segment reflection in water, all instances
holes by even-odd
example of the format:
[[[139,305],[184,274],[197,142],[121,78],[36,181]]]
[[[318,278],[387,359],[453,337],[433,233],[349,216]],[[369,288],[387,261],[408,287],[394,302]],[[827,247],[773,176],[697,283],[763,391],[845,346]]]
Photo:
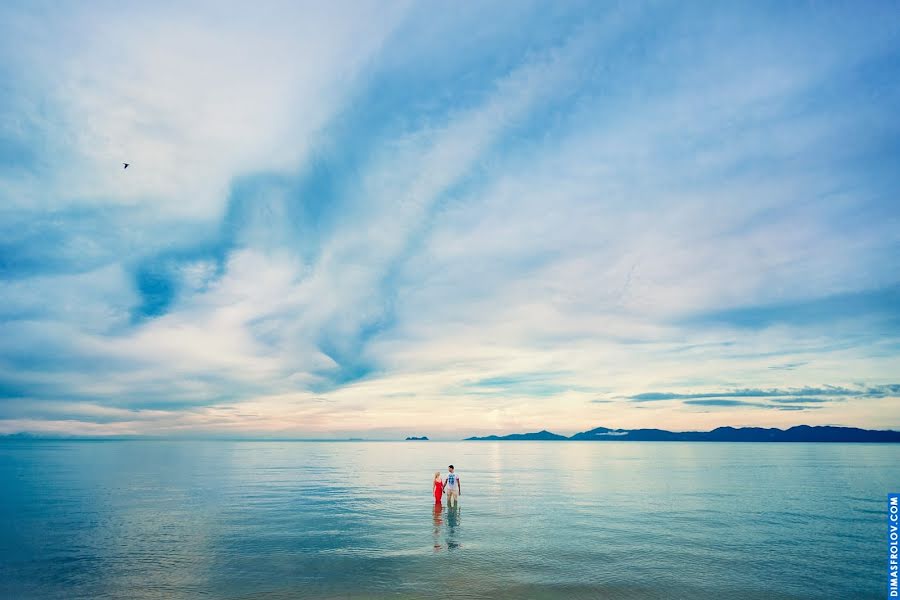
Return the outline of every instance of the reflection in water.
[[[446,537],[447,543],[447,548],[451,550],[462,547],[458,539],[458,533],[457,529],[460,524],[460,509],[458,503],[455,506],[447,508],[447,533]]]
[[[442,514],[443,508],[441,502],[434,503],[433,516],[433,543],[434,551],[436,552],[441,550],[443,546],[440,540],[440,533],[443,522]]]
[[[441,541],[441,530],[444,529],[444,507],[439,503],[435,503],[432,516],[433,532],[433,546],[435,553],[445,548],[452,550],[463,547],[459,541],[460,509],[458,505],[454,507],[447,507],[445,536],[444,542]]]

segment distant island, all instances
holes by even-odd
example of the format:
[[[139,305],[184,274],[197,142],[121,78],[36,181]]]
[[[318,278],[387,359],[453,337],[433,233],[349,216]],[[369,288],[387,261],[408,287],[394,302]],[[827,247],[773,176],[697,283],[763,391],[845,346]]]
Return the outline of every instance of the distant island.
[[[466,440],[485,441],[496,441],[500,440],[505,441],[509,440],[540,441],[563,440],[570,439],[561,435],[555,434],[545,430],[542,431],[533,433],[513,434],[502,436],[492,435],[484,437],[474,437],[466,438]]]
[[[501,436],[469,437],[466,441],[680,441],[727,442],[861,442],[900,443],[900,431],[886,430],[870,430],[848,427],[798,425],[788,429],[748,427],[737,428],[729,427],[721,427],[705,432],[699,431],[675,432],[659,429],[637,429],[633,430],[599,427],[567,437],[544,430],[532,433],[513,434]]]
[[[404,439],[407,441],[427,441],[430,439],[426,436],[416,437],[415,436],[411,436]]]

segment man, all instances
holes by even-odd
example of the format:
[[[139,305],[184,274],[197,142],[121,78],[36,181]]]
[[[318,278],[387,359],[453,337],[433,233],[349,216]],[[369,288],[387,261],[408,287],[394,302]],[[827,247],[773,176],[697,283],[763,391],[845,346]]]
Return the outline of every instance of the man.
[[[461,493],[461,486],[459,476],[455,473],[453,465],[449,465],[448,469],[449,471],[448,477],[444,480],[444,491],[447,495],[448,501],[448,507],[454,505],[458,504],[458,498]]]

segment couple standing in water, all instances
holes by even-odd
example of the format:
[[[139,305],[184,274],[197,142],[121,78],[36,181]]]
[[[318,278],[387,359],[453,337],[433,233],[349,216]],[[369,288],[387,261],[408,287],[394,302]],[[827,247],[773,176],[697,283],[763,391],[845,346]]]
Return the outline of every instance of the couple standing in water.
[[[447,497],[448,506],[458,505],[458,498],[461,493],[461,486],[459,476],[455,473],[454,466],[450,465],[448,468],[449,473],[446,479],[442,479],[440,471],[435,472],[433,482],[433,488],[435,501],[436,505],[441,504],[442,495],[446,493]]]

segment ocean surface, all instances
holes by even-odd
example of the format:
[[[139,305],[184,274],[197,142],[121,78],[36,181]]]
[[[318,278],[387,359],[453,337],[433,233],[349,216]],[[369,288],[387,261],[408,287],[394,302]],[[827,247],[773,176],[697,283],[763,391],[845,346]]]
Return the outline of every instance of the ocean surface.
[[[0,598],[255,599],[336,598],[528,598],[777,600],[885,598],[886,592],[886,494],[900,487],[900,445],[834,444],[595,442],[236,442],[214,441],[17,441],[0,441]],[[432,473],[455,464],[463,487],[459,509],[435,508],[431,487]]]

